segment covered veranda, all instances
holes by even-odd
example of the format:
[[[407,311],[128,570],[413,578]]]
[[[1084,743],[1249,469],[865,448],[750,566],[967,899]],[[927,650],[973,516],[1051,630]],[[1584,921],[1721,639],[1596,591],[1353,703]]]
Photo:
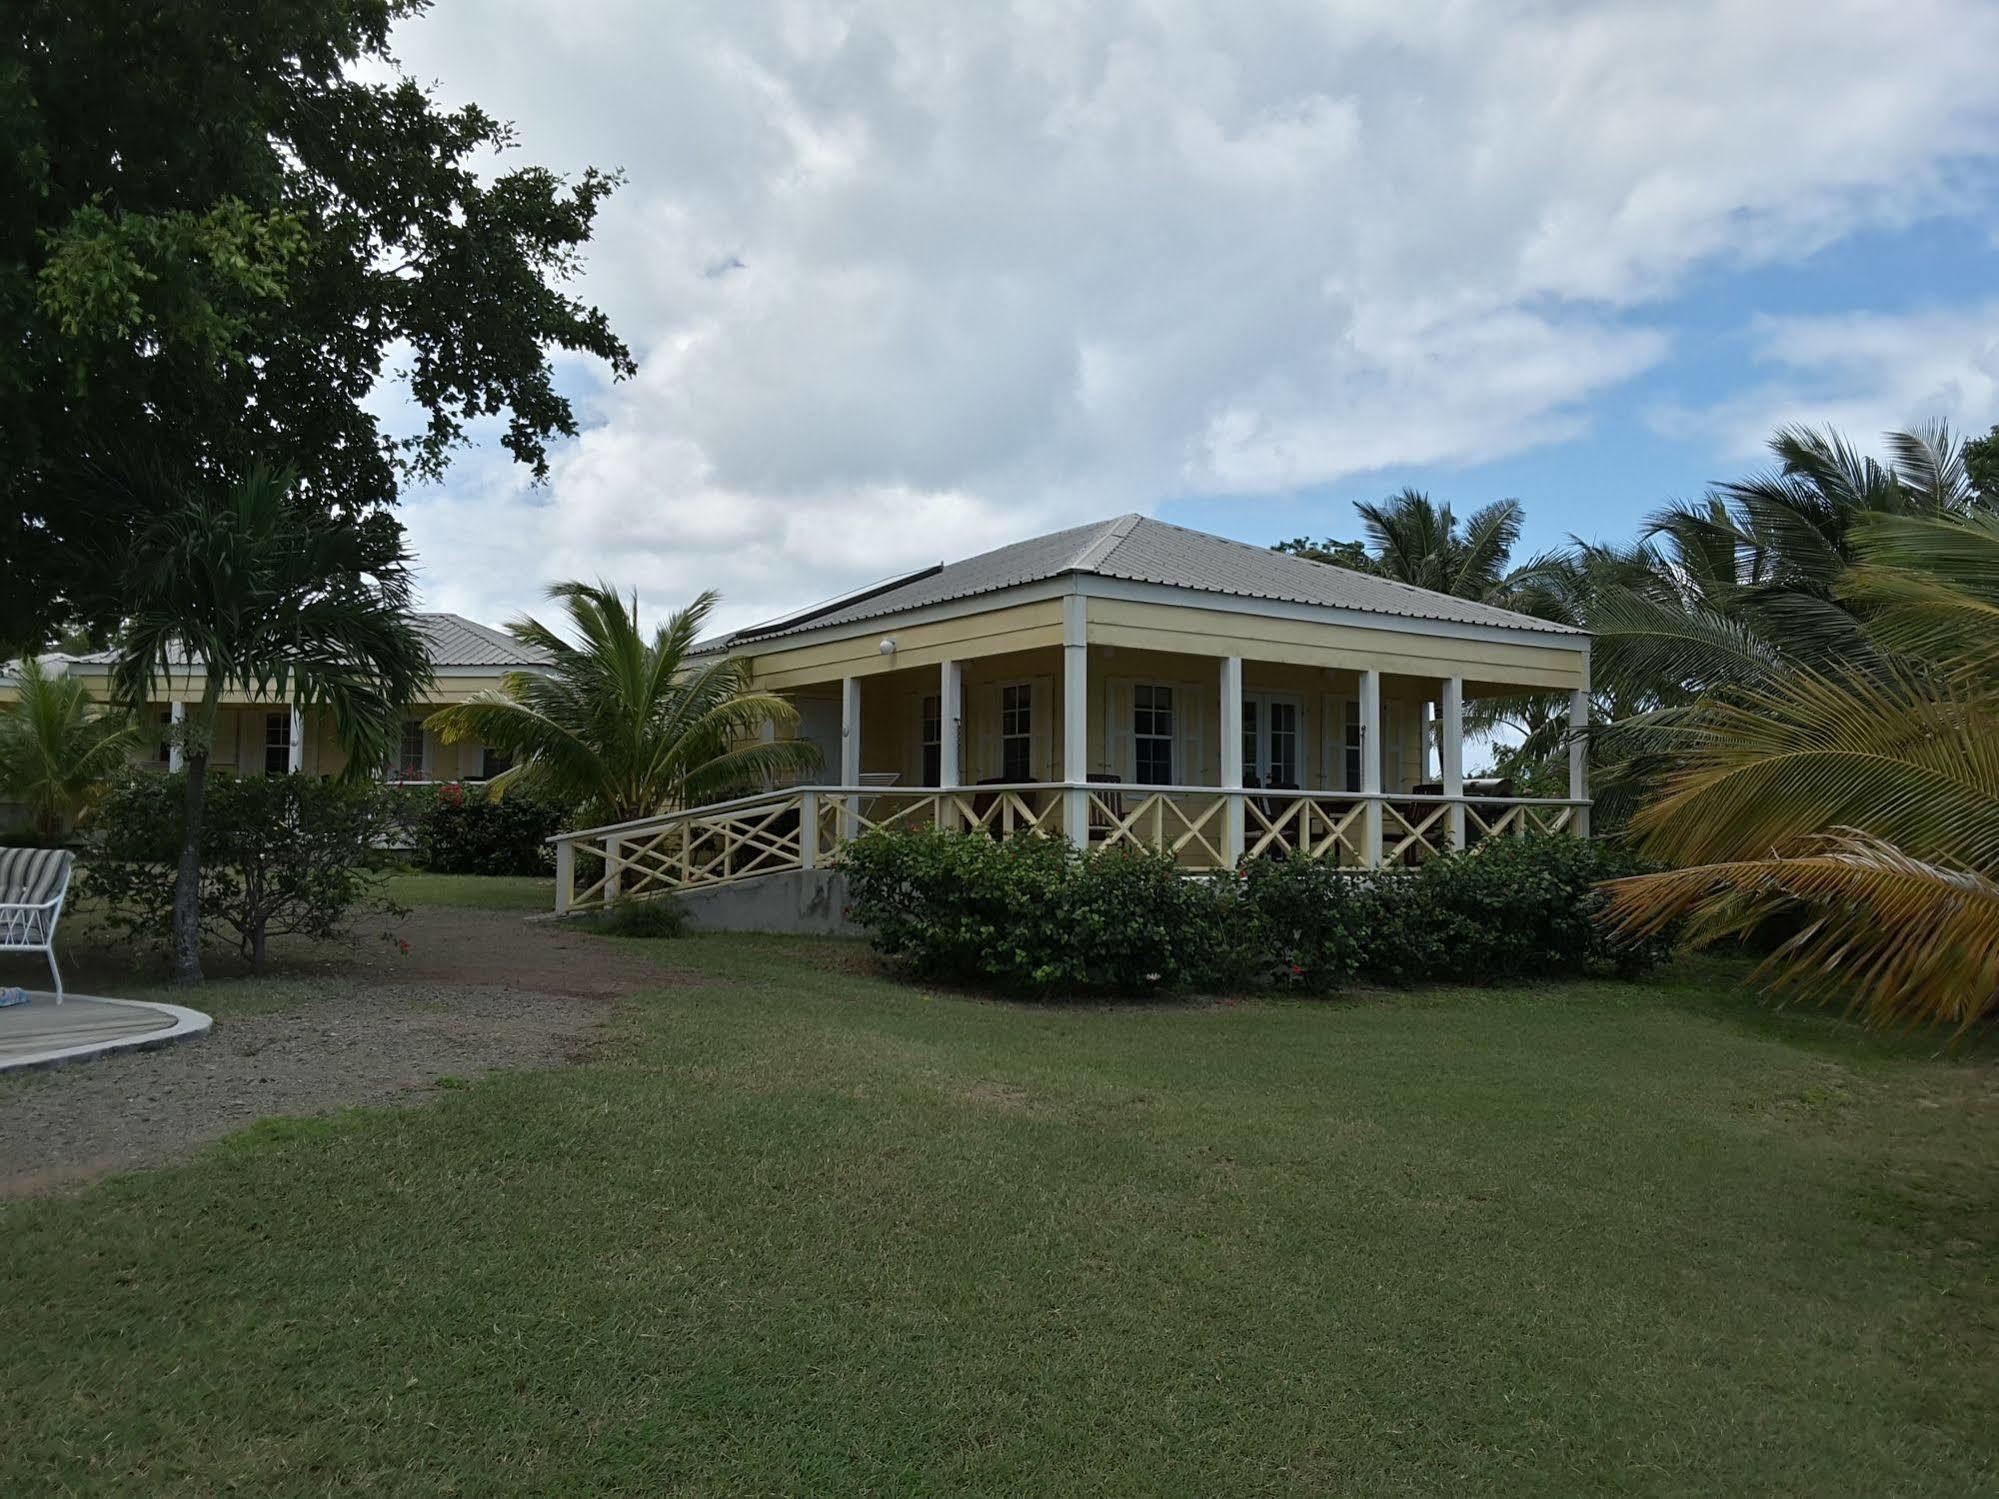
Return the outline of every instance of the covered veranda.
[[[1336,621],[1261,601],[1188,599],[1078,579],[1058,596],[937,621],[900,621],[754,656],[756,682],[787,697],[799,710],[798,736],[819,747],[824,770],[800,785],[616,828],[585,830],[558,844],[560,909],[836,862],[846,842],[869,828],[935,826],[1000,835],[1059,832],[1081,847],[1143,846],[1169,853],[1189,872],[1233,867],[1241,858],[1296,852],[1361,867],[1408,863],[1488,837],[1588,831],[1588,785],[1580,737],[1572,739],[1567,797],[1524,798],[1503,782],[1467,783],[1463,731],[1466,703],[1489,697],[1564,694],[1577,728],[1587,723],[1588,638],[1408,622]],[[601,857],[603,874],[579,889],[573,882],[577,847]]]

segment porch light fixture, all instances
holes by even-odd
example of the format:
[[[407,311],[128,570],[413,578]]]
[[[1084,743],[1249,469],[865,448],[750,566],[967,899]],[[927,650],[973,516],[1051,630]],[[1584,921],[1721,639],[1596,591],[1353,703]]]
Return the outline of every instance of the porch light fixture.
[[[878,649],[880,654],[886,656],[894,654],[897,649],[897,640],[893,637],[888,637],[880,641]]]

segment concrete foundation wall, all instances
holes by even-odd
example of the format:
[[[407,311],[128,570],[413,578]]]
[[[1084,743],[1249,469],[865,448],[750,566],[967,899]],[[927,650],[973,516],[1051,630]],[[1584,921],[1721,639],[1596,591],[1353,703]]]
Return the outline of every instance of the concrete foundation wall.
[[[774,873],[735,884],[688,892],[676,897],[693,930],[808,935],[860,936],[863,931],[842,914],[848,901],[846,877],[833,869]]]

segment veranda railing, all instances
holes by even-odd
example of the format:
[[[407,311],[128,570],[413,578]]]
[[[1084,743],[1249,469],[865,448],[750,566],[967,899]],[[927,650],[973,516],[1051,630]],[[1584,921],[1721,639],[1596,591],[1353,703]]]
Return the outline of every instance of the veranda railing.
[[[1587,801],[1567,799],[1272,790],[1056,782],[945,788],[798,786],[555,837],[557,914],[837,863],[846,844],[865,831],[883,828],[941,828],[982,835],[1051,834],[1084,825],[1091,847],[1141,846],[1170,854],[1191,873],[1233,868],[1239,858],[1296,853],[1364,867],[1413,863],[1464,842],[1582,830]],[[579,889],[579,858],[586,875]]]

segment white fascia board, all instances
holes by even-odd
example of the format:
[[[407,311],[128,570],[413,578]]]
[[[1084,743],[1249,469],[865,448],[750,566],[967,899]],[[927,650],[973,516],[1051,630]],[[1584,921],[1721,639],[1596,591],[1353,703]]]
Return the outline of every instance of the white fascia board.
[[[887,632],[899,627],[959,618],[1078,593],[1093,597],[1364,628],[1447,639],[1488,641],[1587,652],[1589,638],[1585,633],[1462,623],[1275,600],[1071,572],[1052,578],[998,589],[922,607],[731,646],[726,654],[760,656]],[[703,660],[725,654],[717,651],[704,654]]]
[[[895,628],[972,616],[1022,604],[1059,598],[1076,591],[1076,576],[1065,575],[1025,584],[1017,584],[956,599],[836,625],[803,630],[780,636],[732,645],[725,651],[705,652],[703,657],[750,655],[759,656],[894,631]]]
[[[1587,653],[1589,636],[1581,632],[1505,627],[1438,620],[1276,600],[1091,575],[1078,578],[1083,593],[1095,597],[1316,623],[1333,624],[1442,638],[1520,644]]]

